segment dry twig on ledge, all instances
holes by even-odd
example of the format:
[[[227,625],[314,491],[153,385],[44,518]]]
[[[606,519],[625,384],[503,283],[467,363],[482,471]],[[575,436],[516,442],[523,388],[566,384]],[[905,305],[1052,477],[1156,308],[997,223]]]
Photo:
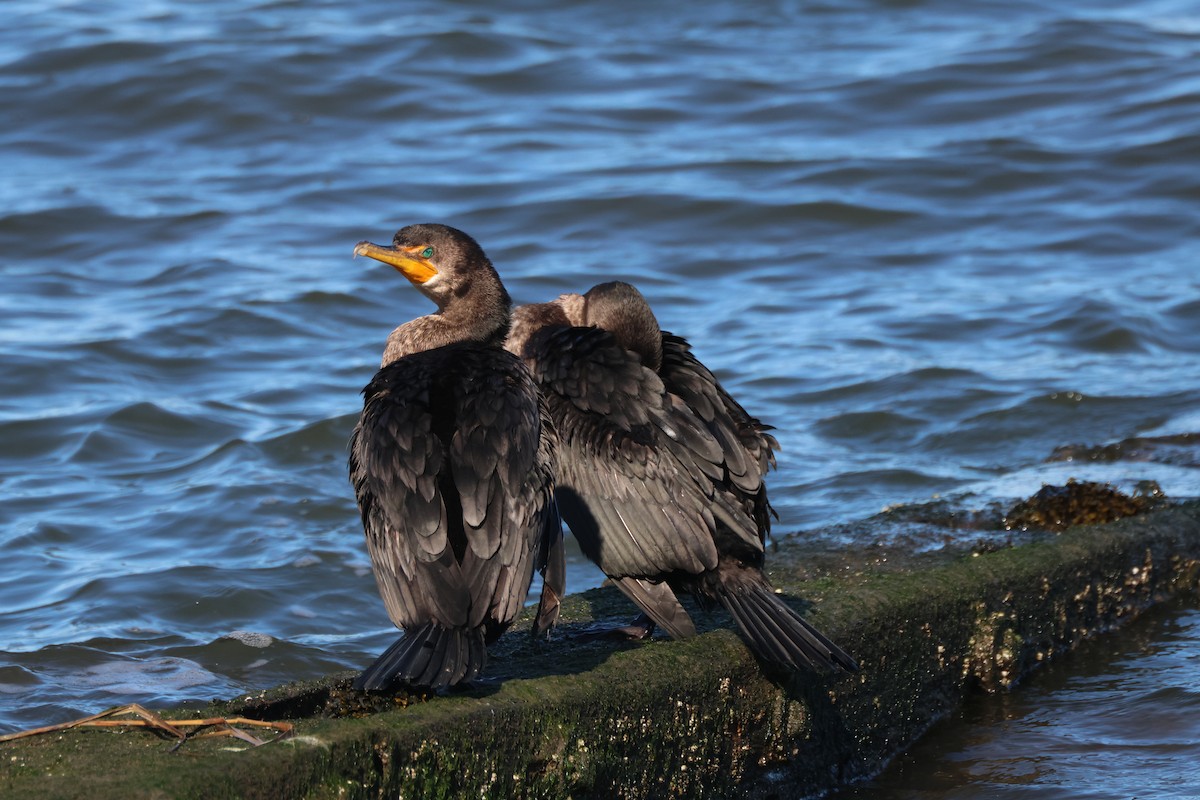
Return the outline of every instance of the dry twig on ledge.
[[[178,741],[171,751],[178,749],[187,739],[218,736],[231,736],[247,742],[255,747],[289,737],[293,733],[294,725],[286,722],[269,722],[238,717],[229,718],[219,717],[191,720],[167,720],[138,704],[112,708],[94,715],[70,722],[36,728],[0,736],[0,743],[37,735],[83,727],[122,727],[145,728]],[[278,734],[268,739],[261,739],[235,726],[248,726],[277,730]],[[134,714],[136,719],[115,719],[121,714]]]

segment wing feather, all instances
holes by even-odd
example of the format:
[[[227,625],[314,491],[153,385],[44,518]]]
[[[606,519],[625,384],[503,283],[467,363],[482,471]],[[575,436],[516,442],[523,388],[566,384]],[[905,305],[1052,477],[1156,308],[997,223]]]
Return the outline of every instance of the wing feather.
[[[679,571],[696,573],[716,567],[717,554],[705,509],[707,496],[694,490],[691,475],[702,475],[716,466],[699,467],[690,462],[720,454],[709,432],[682,407],[676,409],[657,374],[647,368],[606,331],[596,328],[549,326],[533,334],[524,350],[535,376],[544,389],[560,439],[558,487],[560,510],[584,550],[609,576],[647,576]]]
[[[558,519],[553,500],[553,440],[533,382],[524,365],[505,351],[471,345],[453,345],[403,358],[380,370],[364,391],[364,409],[350,441],[350,474],[362,516],[374,572],[389,615],[401,629],[432,621],[445,626],[485,626],[496,635],[512,621],[524,601],[539,553],[549,552],[550,518]]]
[[[749,414],[721,385],[714,375],[694,356],[686,339],[663,331],[663,356],[660,374],[667,390],[691,409],[719,445],[721,474],[715,476],[714,493],[724,496],[720,502],[724,511],[742,517],[742,523],[733,528],[750,546],[756,537],[760,545],[769,531],[772,514],[764,481],[766,473],[775,466],[774,452],[779,449],[778,441],[768,432],[771,428]],[[736,510],[739,505],[743,511],[740,515]]]

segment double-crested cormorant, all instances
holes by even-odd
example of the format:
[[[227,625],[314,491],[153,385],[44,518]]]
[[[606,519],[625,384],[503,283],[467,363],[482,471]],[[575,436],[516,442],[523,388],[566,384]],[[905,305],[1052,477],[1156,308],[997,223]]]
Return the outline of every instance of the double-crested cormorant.
[[[349,466],[376,580],[390,618],[405,634],[355,680],[355,689],[383,689],[397,681],[438,689],[477,678],[486,663],[486,646],[509,626],[525,602],[535,567],[543,572],[544,586],[534,630],[547,630],[557,619],[564,578],[561,527],[553,496],[555,438],[545,405],[525,364],[502,347],[510,324],[511,301],[488,257],[470,236],[446,225],[424,224],[402,228],[388,247],[360,241],[354,251],[395,267],[439,307],[437,312],[399,326],[388,337],[381,368],[364,390],[364,408],[351,440]]]
[[[730,612],[754,651],[764,660],[792,667],[856,671],[856,663],[776,596],[763,572],[764,546],[772,513],[763,479],[774,458],[777,441],[727,393],[681,338],[661,330],[645,298],[630,284],[615,282],[596,286],[583,295],[565,295],[550,303],[518,307],[506,347],[526,361],[545,394],[560,438],[556,490],[560,510],[583,550],[646,615],[655,623],[678,639],[696,634],[694,625],[674,593],[680,590],[721,602]]]

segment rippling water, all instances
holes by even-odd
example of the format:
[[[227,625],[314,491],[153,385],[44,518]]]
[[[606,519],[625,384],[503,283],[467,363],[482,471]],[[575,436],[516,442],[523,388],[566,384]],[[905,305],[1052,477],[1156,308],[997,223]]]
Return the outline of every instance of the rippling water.
[[[958,716],[935,727],[926,738],[871,783],[836,793],[827,800],[953,800],[984,797],[999,800],[1128,800],[1132,798],[1195,798],[1200,788],[1200,740],[1197,736],[1200,696],[1195,680],[1200,660],[1200,611],[1153,613],[1135,629],[1103,637],[1037,675],[1015,694],[976,698]]]
[[[765,2],[653,9],[638,3],[571,4],[394,3],[7,0],[0,35],[0,271],[0,555],[0,729],[52,722],[127,700],[164,704],[230,694],[367,663],[394,635],[376,594],[345,472],[345,442],[388,330],[431,306],[387,268],[350,256],[353,244],[415,221],[444,221],[472,232],[488,249],[517,301],[535,301],[617,277],[638,283],[670,329],[685,335],[751,410],[775,425],[784,449],[772,487],[784,532],[860,518],[891,504],[959,494],[976,499],[1014,498],[1069,475],[1126,483],[1152,477],[1171,495],[1200,495],[1196,459],[1044,464],[1057,446],[1200,431],[1200,216],[1200,14],[1188,2],[974,3]],[[576,562],[571,588],[596,586],[598,572]]]

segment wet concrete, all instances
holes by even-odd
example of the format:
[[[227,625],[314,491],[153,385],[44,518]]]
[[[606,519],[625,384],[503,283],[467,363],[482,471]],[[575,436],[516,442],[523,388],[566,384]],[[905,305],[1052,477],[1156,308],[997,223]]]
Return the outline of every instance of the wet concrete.
[[[567,598],[563,626],[550,641],[529,638],[526,621],[494,646],[488,682],[445,696],[364,696],[349,690],[350,674],[263,692],[203,709],[171,711],[170,715],[221,714],[296,721],[295,738],[254,749],[232,739],[191,740],[178,749],[144,731],[79,730],[9,743],[0,754],[0,795],[7,797],[419,798],[452,797],[797,797],[873,774],[973,691],[1005,691],[1042,663],[1171,596],[1195,596],[1200,578],[1200,502],[1165,507],[1111,524],[1070,528],[1059,534],[1024,534],[1019,545],[921,551],[876,546],[832,552],[798,539],[784,541],[770,556],[773,581],[810,620],[857,658],[863,670],[852,676],[789,675],[765,670],[748,654],[723,614],[696,611],[702,634],[691,641],[624,644],[576,639],[570,634],[598,620],[626,621],[634,609],[608,587]]]

